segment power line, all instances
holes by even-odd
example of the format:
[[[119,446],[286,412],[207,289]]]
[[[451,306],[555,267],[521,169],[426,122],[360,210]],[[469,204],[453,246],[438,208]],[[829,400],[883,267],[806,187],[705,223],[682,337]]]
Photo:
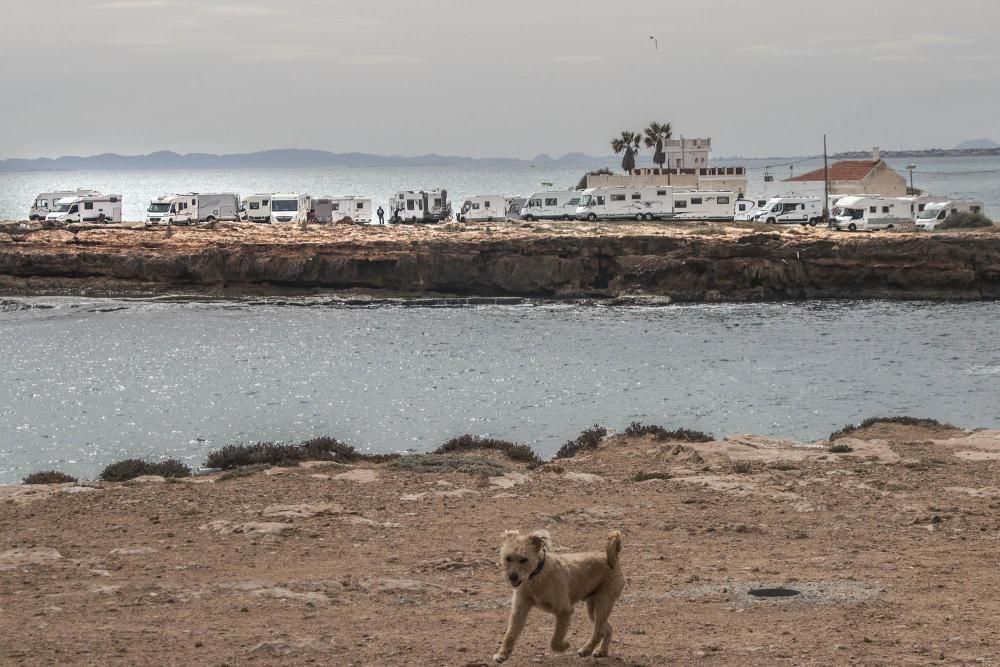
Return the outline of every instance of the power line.
[[[919,169],[914,170],[917,174],[926,175],[966,175],[987,174],[1000,173],[1000,169],[971,171],[939,172],[927,171],[923,171]]]
[[[781,167],[792,166],[806,162],[823,159],[822,154],[817,156],[807,157],[795,161],[777,164],[752,167],[745,167],[746,171],[774,169]]]

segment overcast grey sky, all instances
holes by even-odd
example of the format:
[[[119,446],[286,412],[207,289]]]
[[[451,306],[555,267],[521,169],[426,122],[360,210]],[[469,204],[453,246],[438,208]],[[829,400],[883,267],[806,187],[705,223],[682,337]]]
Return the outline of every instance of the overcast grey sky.
[[[573,151],[606,154],[608,140],[621,129],[638,129],[651,120],[672,121],[676,135],[714,137],[716,155],[772,156],[817,153],[825,131],[833,149],[951,146],[966,138],[1000,138],[1000,3],[995,0],[740,0],[160,0],[10,0],[4,3],[0,33],[0,158],[160,150],[230,152],[289,147],[380,153],[529,157]]]

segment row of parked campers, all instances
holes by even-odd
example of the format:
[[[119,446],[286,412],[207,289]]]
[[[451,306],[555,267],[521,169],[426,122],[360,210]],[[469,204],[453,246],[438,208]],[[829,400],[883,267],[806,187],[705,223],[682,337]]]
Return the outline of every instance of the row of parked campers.
[[[736,200],[731,191],[676,191],[670,187],[651,186],[634,188],[616,187],[593,188],[581,191],[554,191],[536,192],[525,198],[505,197],[494,195],[484,195],[471,198],[464,203],[459,214],[460,221],[524,220],[528,221],[545,220],[627,220],[646,221],[672,219],[711,220],[733,220]]]
[[[827,200],[830,213],[829,228],[852,231],[872,231],[892,228],[903,223],[914,223],[921,229],[933,229],[950,215],[960,213],[983,213],[983,204],[979,200],[946,200],[933,196],[882,197],[875,195],[863,195],[853,196],[833,195]],[[750,220],[770,224],[786,224],[815,225],[823,220],[823,200],[819,197],[779,197],[757,202],[756,207],[750,209],[743,214],[737,213],[737,219]]]
[[[371,200],[354,197],[324,197],[314,198],[304,193],[272,193],[248,195],[241,200],[238,194],[231,193],[189,193],[164,196],[151,201],[147,214],[147,223],[152,224],[190,224],[217,221],[236,221],[241,220],[259,223],[332,222],[348,217],[357,222],[370,222],[372,213]]]
[[[110,195],[91,190],[73,190],[41,193],[36,197],[29,214],[29,219],[65,223],[83,222],[88,223],[120,223],[122,219],[122,195]]]

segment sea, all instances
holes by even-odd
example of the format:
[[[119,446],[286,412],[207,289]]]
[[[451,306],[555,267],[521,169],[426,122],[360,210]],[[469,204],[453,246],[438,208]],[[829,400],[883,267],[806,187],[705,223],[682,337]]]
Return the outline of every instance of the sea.
[[[295,441],[328,434],[367,452],[429,452],[451,437],[468,433],[525,442],[545,456],[595,422],[620,431],[633,421],[698,429],[718,435],[753,433],[813,441],[844,425],[877,415],[929,416],[966,427],[1000,427],[1000,303],[945,303],[848,301],[734,305],[613,306],[592,302],[512,301],[482,302],[387,301],[358,306],[333,294],[298,298],[208,299],[178,294],[149,298],[0,295],[0,483],[15,483],[30,472],[52,468],[92,479],[108,463],[126,458],[177,458],[197,469],[210,451],[237,442]],[[475,194],[520,194],[575,186],[583,169],[522,166],[499,169],[485,166],[286,170],[118,172],[0,172],[0,219],[23,219],[37,192],[84,187],[123,194],[125,219],[141,220],[150,198],[174,191],[305,192],[369,196],[383,203],[397,190],[447,187],[454,202]],[[943,158],[915,161],[914,185],[937,195],[983,199],[988,215],[1000,215],[1000,158]],[[750,168],[750,196],[765,190],[764,173],[780,178],[817,168],[819,160],[733,160]],[[889,160],[904,173],[908,160]]]
[[[950,303],[851,301],[724,305],[612,306],[589,302],[520,301],[470,305],[394,302],[359,307],[330,296],[274,299],[214,300],[168,297],[152,299],[65,297],[7,297],[0,305],[0,483],[15,483],[32,471],[55,469],[92,479],[108,463],[127,458],[177,458],[197,469],[210,451],[232,443],[266,441],[294,442],[326,434],[368,452],[428,452],[455,436],[469,433],[528,443],[545,457],[595,422],[620,432],[632,421],[702,430],[718,436],[751,433],[814,441],[845,425],[873,416],[907,415],[936,418],[966,427],[1000,427],[1000,302]]]

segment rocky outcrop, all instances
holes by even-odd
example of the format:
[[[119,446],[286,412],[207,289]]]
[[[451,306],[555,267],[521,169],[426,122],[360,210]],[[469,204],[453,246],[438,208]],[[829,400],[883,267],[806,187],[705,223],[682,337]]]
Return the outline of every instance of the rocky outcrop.
[[[774,232],[723,227],[592,226],[484,228],[384,228],[333,226],[305,231],[233,225],[213,230],[179,229],[168,239],[162,230],[122,229],[46,230],[11,234],[11,242],[0,244],[0,287],[7,291],[69,289],[170,291],[181,289],[227,294],[281,290],[356,289],[401,293],[577,298],[646,295],[667,297],[677,301],[752,301],[819,298],[990,299],[1000,297],[1000,234],[991,231],[947,234],[885,233],[862,235],[799,228]]]

